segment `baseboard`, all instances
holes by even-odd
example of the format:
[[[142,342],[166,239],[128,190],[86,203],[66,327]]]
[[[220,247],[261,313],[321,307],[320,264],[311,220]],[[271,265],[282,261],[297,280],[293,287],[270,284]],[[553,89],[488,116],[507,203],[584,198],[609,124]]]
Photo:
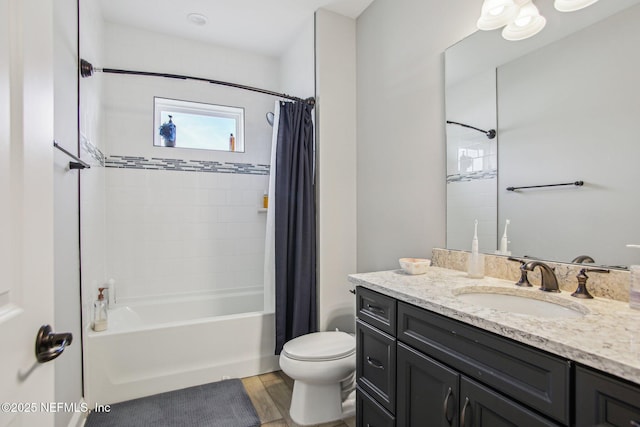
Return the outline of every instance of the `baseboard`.
[[[82,411],[76,411],[69,422],[68,427],[83,427],[86,421],[86,419],[89,413],[89,411],[84,412]],[[85,406],[88,404],[83,400],[85,399],[81,399],[78,405],[81,407]]]

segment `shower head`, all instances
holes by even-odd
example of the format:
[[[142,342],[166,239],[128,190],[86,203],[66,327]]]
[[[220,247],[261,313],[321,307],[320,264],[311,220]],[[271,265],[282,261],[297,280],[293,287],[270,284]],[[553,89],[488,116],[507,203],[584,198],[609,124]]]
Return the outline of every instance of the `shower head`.
[[[94,68],[91,63],[81,58],[80,63],[80,73],[81,77],[86,78],[92,76],[94,72]]]

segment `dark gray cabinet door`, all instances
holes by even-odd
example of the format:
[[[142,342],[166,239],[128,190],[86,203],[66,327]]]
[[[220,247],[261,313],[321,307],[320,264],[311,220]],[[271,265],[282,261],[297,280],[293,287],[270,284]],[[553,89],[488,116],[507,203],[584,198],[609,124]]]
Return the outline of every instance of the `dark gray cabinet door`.
[[[458,426],[459,373],[401,343],[398,343],[397,348],[397,414],[398,426],[413,427],[424,426],[443,427]]]
[[[391,413],[395,413],[396,365],[396,339],[359,320],[356,323],[356,338],[357,344],[356,371],[357,385],[375,399]]]
[[[460,427],[524,427],[561,426],[546,419],[507,398],[468,378],[461,376],[460,381]]]
[[[579,366],[576,369],[576,426],[640,426],[640,387],[608,376],[583,367]]]

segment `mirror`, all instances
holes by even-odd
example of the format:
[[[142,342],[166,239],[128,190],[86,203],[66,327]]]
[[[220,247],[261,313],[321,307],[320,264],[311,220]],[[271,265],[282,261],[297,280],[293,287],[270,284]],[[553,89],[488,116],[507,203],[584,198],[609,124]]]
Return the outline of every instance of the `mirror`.
[[[508,219],[508,249],[513,256],[527,256],[568,263],[581,255],[590,255],[598,265],[625,266],[637,263],[639,255],[624,245],[640,241],[637,213],[640,206],[635,185],[640,179],[640,144],[637,123],[640,116],[640,85],[637,78],[640,73],[640,58],[636,53],[640,35],[640,0],[597,3],[578,12],[560,13],[542,1],[538,6],[548,21],[547,28],[532,38],[517,43],[502,40],[499,31],[477,32],[447,50],[445,54],[446,96],[446,119],[485,129],[497,129],[496,143],[479,132],[447,124],[447,249],[470,250],[474,219],[478,219],[481,251],[492,254],[499,250],[505,225]],[[507,191],[507,187],[532,186],[571,183],[583,181],[583,186],[568,185]]]

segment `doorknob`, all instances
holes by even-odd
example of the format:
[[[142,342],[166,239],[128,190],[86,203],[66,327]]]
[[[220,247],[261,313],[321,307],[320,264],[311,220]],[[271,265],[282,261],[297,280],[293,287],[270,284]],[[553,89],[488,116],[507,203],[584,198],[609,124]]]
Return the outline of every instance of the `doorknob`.
[[[52,360],[59,356],[64,351],[65,347],[71,344],[72,340],[72,333],[59,333],[57,334],[52,332],[52,328],[48,325],[42,325],[37,334],[35,346],[35,351],[36,357],[39,363],[44,363]]]

